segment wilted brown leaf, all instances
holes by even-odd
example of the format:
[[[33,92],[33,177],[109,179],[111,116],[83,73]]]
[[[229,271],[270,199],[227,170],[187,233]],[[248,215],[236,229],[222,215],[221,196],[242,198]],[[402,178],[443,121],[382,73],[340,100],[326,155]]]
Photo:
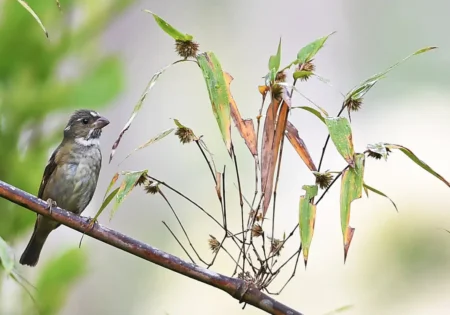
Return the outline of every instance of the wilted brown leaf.
[[[291,144],[294,148],[300,157],[311,171],[317,171],[317,169],[314,163],[304,142],[299,136],[298,130],[296,128],[293,124],[288,121],[287,123],[286,130],[286,135]]]

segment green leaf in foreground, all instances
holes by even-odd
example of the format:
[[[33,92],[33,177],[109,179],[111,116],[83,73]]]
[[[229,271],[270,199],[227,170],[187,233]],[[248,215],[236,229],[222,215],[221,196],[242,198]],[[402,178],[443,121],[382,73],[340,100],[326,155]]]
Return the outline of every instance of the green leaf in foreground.
[[[60,314],[61,310],[70,296],[71,289],[81,278],[85,273],[87,269],[87,256],[84,251],[78,248],[73,248],[56,257],[52,257],[50,261],[46,262],[40,274],[36,284],[36,300],[39,301],[40,310],[40,314],[51,315]]]
[[[147,174],[148,170],[143,170],[139,171],[124,172],[122,173],[123,177],[123,180],[118,190],[115,199],[115,203],[111,212],[110,218],[111,220],[118,208],[123,202],[129,194],[134,188],[140,179]]]
[[[188,34],[184,34],[179,31],[172,26],[160,17],[154,13],[148,10],[144,10],[144,12],[148,13],[153,15],[154,19],[161,29],[174,39],[176,40],[187,41],[191,41],[193,38],[193,36]]]
[[[429,166],[424,162],[417,157],[412,151],[405,147],[400,145],[392,144],[386,144],[388,143],[384,144],[386,148],[391,149],[397,149],[401,151],[402,152],[414,162],[422,168],[443,182],[448,186],[450,187],[450,182],[448,181],[442,176],[436,172]]]
[[[316,214],[316,206],[313,202],[313,198],[318,194],[318,185],[305,185],[301,188],[306,191],[305,195],[300,197],[299,212],[299,220],[300,234],[304,259],[305,267],[306,267],[311,243],[314,231],[315,220]]]
[[[302,64],[300,63],[305,63],[309,61],[314,58],[314,57],[323,46],[328,38],[333,34],[336,32],[334,32],[330,34],[320,38],[310,43],[304,47],[298,52],[297,57],[297,63]]]
[[[364,170],[365,158],[364,154],[355,154],[355,167],[346,169],[343,173],[341,182],[340,205],[341,226],[343,235],[344,255],[344,261],[346,260],[348,252],[354,232],[354,228],[349,225],[350,220],[351,204],[354,200],[361,198],[362,194],[363,184]]]
[[[37,22],[41,28],[44,32],[47,38],[49,37],[46,29],[38,16],[34,11],[25,1],[21,0],[17,0],[19,3],[21,5],[28,11]]]
[[[328,117],[324,119],[328,128],[331,139],[338,151],[344,158],[350,166],[355,167],[354,156],[354,148],[352,138],[352,133],[350,124],[347,118],[343,117]]]
[[[13,271],[14,267],[14,253],[13,251],[0,235],[0,264],[3,268],[5,270],[6,274],[10,274]]]
[[[406,57],[400,61],[391,66],[384,71],[380,73],[374,75],[364,81],[347,93],[346,98],[345,96],[344,104],[348,104],[352,101],[360,101],[364,96],[378,81],[386,76],[388,72],[389,72],[393,69],[413,56],[421,54],[437,48],[438,47],[426,47],[417,51]]]
[[[368,194],[367,190],[369,190],[373,192],[390,200],[391,204],[392,203],[398,213],[398,209],[396,205],[392,199],[390,198],[385,194],[378,190],[364,183],[364,188],[366,191],[367,196]]]
[[[197,60],[202,71],[207,87],[214,115],[218,124],[223,140],[230,155],[231,155],[231,148],[232,144],[231,137],[231,116],[230,101],[227,82],[226,84],[225,75],[219,61],[213,52],[208,52],[197,55]]]

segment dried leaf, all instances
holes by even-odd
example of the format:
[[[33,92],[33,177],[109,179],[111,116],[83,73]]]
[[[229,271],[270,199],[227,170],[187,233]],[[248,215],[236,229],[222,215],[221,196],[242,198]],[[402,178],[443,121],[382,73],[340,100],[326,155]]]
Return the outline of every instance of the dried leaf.
[[[216,172],[215,176],[216,178],[216,183],[215,187],[217,195],[220,201],[221,199],[222,201],[222,173],[217,171]]]
[[[422,168],[443,182],[448,186],[450,187],[450,182],[448,181],[442,176],[436,172],[429,166],[424,162],[417,157],[412,151],[405,147],[400,145],[392,144],[384,144],[386,148],[393,149],[397,149],[404,153],[407,156],[414,162]]]
[[[309,252],[309,250],[314,232],[314,228],[316,215],[316,206],[313,202],[313,198],[318,194],[318,185],[305,185],[301,188],[306,191],[305,195],[300,197],[299,212],[299,222],[300,234],[305,266],[306,268]]]
[[[286,135],[291,144],[294,148],[300,157],[311,171],[317,171],[317,169],[314,163],[304,142],[299,136],[298,130],[296,128],[293,124],[288,121],[287,124],[286,131]]]
[[[225,76],[220,64],[213,52],[207,52],[202,54],[197,55],[197,60],[202,70],[204,79],[205,79],[213,111],[227,149],[231,157],[231,149],[232,145],[231,134],[230,103],[231,101]]]
[[[288,92],[285,87],[282,87],[283,95],[281,102],[272,97],[272,101],[267,110],[263,133],[261,170],[261,190],[264,197],[263,200],[263,214],[265,217],[272,196],[274,176],[279,154],[281,140],[285,133],[287,123],[287,119],[290,105],[290,100]]]
[[[341,154],[350,166],[355,167],[354,156],[354,148],[352,140],[352,134],[351,127],[346,117],[326,117],[325,122],[328,128],[331,139],[340,154]]]
[[[363,186],[364,190],[365,189],[367,197],[368,197],[368,191],[366,190],[369,190],[388,199],[392,203],[398,213],[398,209],[396,205],[392,199],[387,196],[387,195],[380,191],[364,183]]]
[[[230,90],[230,85],[233,79],[233,77],[224,71],[225,80],[227,85],[228,96],[230,101],[231,111],[231,116],[241,136],[244,140],[248,148],[253,156],[255,157],[258,155],[257,150],[257,144],[255,130],[253,120],[249,119],[243,120],[241,116],[238,108],[236,102],[235,102]]]
[[[176,40],[187,41],[191,41],[193,38],[193,36],[188,34],[184,34],[180,32],[173,27],[160,17],[154,13],[148,10],[144,10],[144,12],[148,13],[153,15],[154,19],[161,29],[174,39]]]
[[[350,227],[349,223],[350,219],[351,205],[353,201],[362,197],[364,170],[365,158],[364,154],[355,154],[355,164],[354,168],[348,168],[343,172],[341,184],[340,205],[341,226],[343,235],[344,253],[344,261],[346,260],[348,252],[354,232],[354,228]]]

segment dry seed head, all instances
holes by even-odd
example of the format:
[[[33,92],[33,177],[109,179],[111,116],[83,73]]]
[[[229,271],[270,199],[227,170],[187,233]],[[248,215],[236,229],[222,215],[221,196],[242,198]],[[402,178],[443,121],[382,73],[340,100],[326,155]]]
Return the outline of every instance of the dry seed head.
[[[217,253],[219,251],[220,247],[220,243],[214,236],[210,235],[209,234],[210,238],[208,239],[208,243],[210,248],[213,253]]]
[[[380,160],[383,156],[382,154],[368,150],[368,156],[377,160]],[[389,148],[386,148],[386,153],[388,154],[386,154],[388,157],[391,151]]]
[[[196,43],[192,41],[188,41],[176,40],[175,47],[176,52],[182,57],[186,59],[190,57],[195,57],[198,51],[199,45]]]
[[[313,172],[313,173],[316,178],[316,185],[317,185],[322,189],[324,189],[328,187],[331,183],[333,179],[334,178],[332,174],[328,172],[321,173],[317,172]]]
[[[275,81],[278,82],[285,82],[286,80],[286,75],[284,71],[281,71],[277,73],[276,76]]]
[[[252,231],[252,235],[253,237],[257,237],[261,236],[264,232],[261,226],[262,225],[256,224],[254,224],[251,230]]]
[[[258,222],[262,221],[263,217],[263,213],[258,211],[257,215],[255,210],[251,210],[249,214],[250,219],[253,220],[253,219]],[[256,213],[256,217],[255,215]]]
[[[344,106],[348,108],[346,109],[350,112],[355,112],[361,109],[363,98],[354,99],[350,98],[345,101]]]
[[[284,246],[283,241],[278,239],[272,239],[271,242],[271,246],[270,253],[275,255],[278,256],[280,255],[281,250]]]
[[[301,64],[299,64],[296,70],[299,71],[303,71],[314,72],[315,70],[315,65],[311,62],[313,61],[308,61],[308,62]],[[306,75],[299,78],[301,79],[299,80],[303,81],[307,81],[311,76],[312,75]]]
[[[146,192],[146,193],[151,194],[155,194],[159,192],[159,183],[155,183],[155,182],[149,180],[145,185],[144,188]]]
[[[184,127],[179,127],[175,133],[175,135],[177,135],[181,143],[184,144],[192,142],[195,138],[195,136],[193,132],[190,128]]]
[[[271,86],[272,98],[278,101],[280,101],[282,97],[283,91],[283,87],[277,84],[274,84]]]
[[[142,185],[146,186],[149,181],[146,174],[142,174],[139,178],[136,183],[136,186],[140,186]]]

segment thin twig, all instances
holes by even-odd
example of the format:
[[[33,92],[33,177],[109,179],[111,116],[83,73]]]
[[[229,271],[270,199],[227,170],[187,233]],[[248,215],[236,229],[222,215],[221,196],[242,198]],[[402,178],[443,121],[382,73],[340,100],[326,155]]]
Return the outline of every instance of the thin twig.
[[[193,264],[197,264],[195,262],[189,254],[188,252],[177,237],[176,236],[167,224],[163,221],[162,222],[172,235],[178,243]]]

